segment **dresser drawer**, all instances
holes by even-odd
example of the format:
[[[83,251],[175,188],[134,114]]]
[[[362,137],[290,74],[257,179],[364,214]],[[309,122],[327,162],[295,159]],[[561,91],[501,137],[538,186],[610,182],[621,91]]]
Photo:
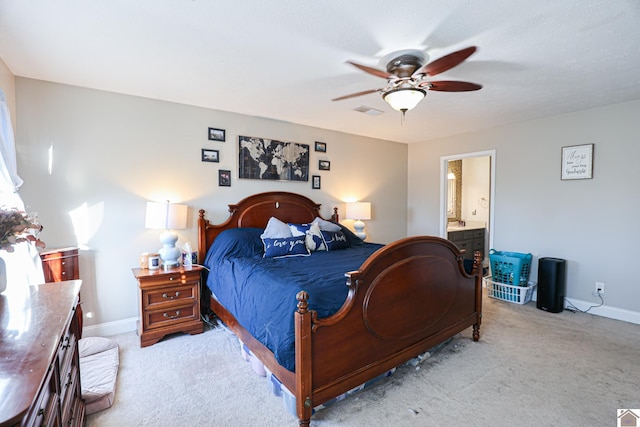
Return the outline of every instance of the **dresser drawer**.
[[[167,326],[183,322],[191,321],[200,319],[199,305],[194,302],[188,305],[179,305],[159,310],[146,311],[144,313],[146,329],[150,330]]]
[[[58,353],[59,372],[61,377],[68,371],[73,359],[75,351],[77,338],[73,332],[69,331],[63,337],[60,343]]]
[[[50,426],[59,424],[58,415],[58,399],[56,383],[57,383],[56,371],[54,365],[51,365],[48,372],[42,387],[31,408],[30,412],[23,422],[23,425],[30,426]]]
[[[142,294],[143,302],[146,310],[154,310],[163,307],[180,305],[195,303],[197,296],[198,289],[197,284],[191,284],[191,285],[164,287],[151,290],[144,290]]]
[[[485,229],[478,229],[473,231],[473,238],[481,238],[481,239],[485,237]]]
[[[455,232],[448,232],[448,240],[449,240],[455,243],[462,241],[464,241],[464,232],[462,231],[457,231]]]
[[[63,425],[67,425],[71,424],[71,420],[74,416],[74,410],[77,405],[75,401],[81,398],[80,381],[78,362],[75,357],[70,370],[65,376],[61,376],[61,400],[63,412],[62,413],[62,417]]]
[[[454,242],[458,248],[462,251],[468,251],[472,249],[472,245],[470,241],[465,240],[463,241]]]
[[[40,254],[42,260],[45,282],[58,282],[66,280],[72,280],[79,279],[78,248],[67,248],[67,249],[63,249],[44,252]]]

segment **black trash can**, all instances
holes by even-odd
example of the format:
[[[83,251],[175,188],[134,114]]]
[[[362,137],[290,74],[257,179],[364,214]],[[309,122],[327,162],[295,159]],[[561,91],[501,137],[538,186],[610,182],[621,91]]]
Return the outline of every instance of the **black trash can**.
[[[539,259],[538,272],[537,295],[537,308],[546,311],[554,313],[562,312],[564,308],[564,301],[566,289],[566,260],[562,259],[545,257]]]

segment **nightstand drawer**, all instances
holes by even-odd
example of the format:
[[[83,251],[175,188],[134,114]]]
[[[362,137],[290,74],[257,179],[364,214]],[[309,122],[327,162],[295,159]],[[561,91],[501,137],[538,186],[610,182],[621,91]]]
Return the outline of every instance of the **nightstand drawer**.
[[[165,287],[153,290],[143,291],[142,296],[146,310],[155,310],[163,306],[184,305],[187,300],[191,304],[195,303],[198,291],[197,284],[193,284],[191,285]]]
[[[159,275],[149,276],[139,279],[142,287],[147,288],[157,286],[170,286],[174,284],[179,285],[184,285],[190,283],[199,283],[200,277],[200,272],[190,271],[185,271],[183,272],[178,271]]]
[[[193,304],[176,306],[160,310],[146,311],[142,314],[145,318],[145,324],[148,330],[159,328],[174,324],[188,321],[199,320],[199,305],[194,303]]]

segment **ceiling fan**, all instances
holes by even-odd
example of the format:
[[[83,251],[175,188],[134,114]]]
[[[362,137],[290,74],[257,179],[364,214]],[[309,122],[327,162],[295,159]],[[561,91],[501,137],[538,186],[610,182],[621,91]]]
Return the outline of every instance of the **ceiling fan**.
[[[447,92],[477,91],[483,87],[479,84],[461,81],[442,80],[438,81],[431,81],[426,79],[446,71],[460,64],[476,51],[478,47],[472,46],[454,52],[424,65],[425,57],[421,51],[405,51],[387,62],[386,71],[350,61],[346,62],[365,72],[375,76],[387,79],[387,86],[383,88],[367,90],[331,99],[337,101],[377,92],[381,92],[384,100],[393,108],[403,114],[412,109],[424,98],[428,90]]]

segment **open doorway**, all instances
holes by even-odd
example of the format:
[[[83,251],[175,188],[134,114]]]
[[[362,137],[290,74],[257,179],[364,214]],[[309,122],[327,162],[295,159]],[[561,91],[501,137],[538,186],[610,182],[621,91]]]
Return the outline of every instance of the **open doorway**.
[[[448,239],[451,233],[462,235],[464,231],[485,229],[483,249],[485,261],[488,257],[489,250],[493,245],[495,186],[495,164],[496,154],[494,150],[466,153],[441,157],[441,171],[440,236]],[[469,246],[465,247],[471,257],[474,248]],[[464,244],[456,242],[459,247]]]

